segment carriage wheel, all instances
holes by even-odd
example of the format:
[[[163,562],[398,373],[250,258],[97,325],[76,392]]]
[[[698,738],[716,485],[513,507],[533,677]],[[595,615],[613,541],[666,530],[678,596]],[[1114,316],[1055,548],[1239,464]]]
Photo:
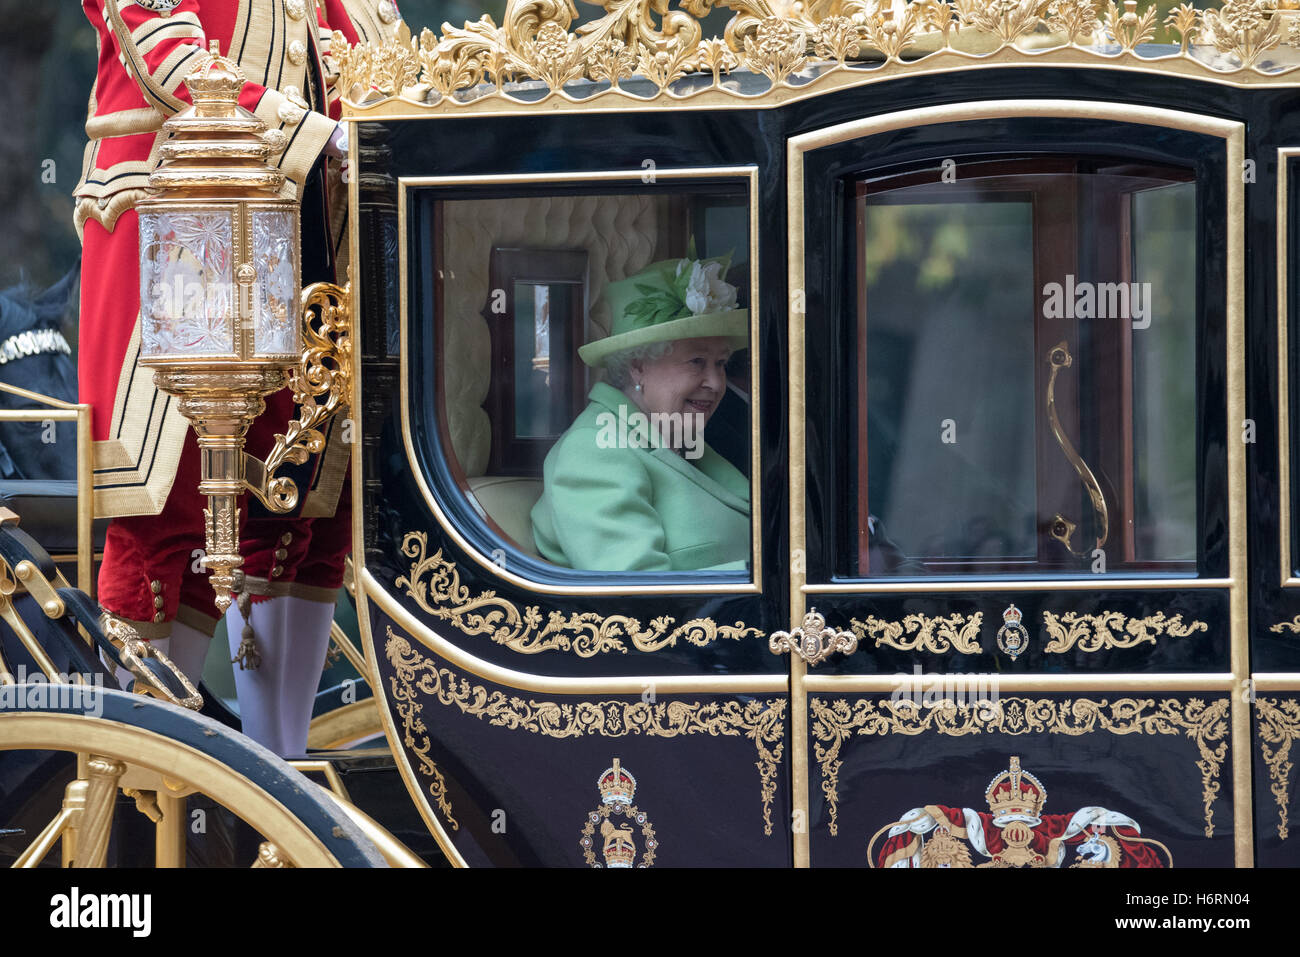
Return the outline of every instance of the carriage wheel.
[[[193,712],[124,692],[87,687],[82,698],[70,686],[18,685],[0,689],[7,705],[0,713],[0,750],[62,751],[78,755],[78,777],[67,787],[61,810],[24,850],[13,866],[36,867],[61,840],[64,865],[94,868],[105,864],[119,790],[134,798],[138,807],[154,821],[156,833],[155,861],[160,866],[184,866],[186,846],[186,796],[199,792],[228,809],[265,838],[251,867],[293,867],[385,866],[383,858],[348,815],[323,791],[270,752],[228,728]]]

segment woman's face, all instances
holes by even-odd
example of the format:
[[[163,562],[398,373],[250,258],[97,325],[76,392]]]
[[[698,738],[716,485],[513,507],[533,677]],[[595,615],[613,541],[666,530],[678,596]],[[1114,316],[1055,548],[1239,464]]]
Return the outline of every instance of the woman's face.
[[[708,337],[676,340],[669,352],[657,359],[634,364],[631,371],[634,385],[631,391],[632,398],[644,413],[674,413],[700,416],[696,424],[701,428],[717,408],[727,386],[725,368],[732,351],[730,340],[725,337]],[[634,389],[637,382],[642,386],[641,390]]]

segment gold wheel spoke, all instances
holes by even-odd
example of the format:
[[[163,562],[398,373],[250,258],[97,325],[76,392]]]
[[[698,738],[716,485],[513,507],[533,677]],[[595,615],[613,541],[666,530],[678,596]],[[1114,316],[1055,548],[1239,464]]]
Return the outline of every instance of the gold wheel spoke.
[[[156,796],[161,818],[155,822],[156,839],[155,856],[155,866],[162,868],[184,868],[186,863],[186,797],[176,797],[159,792]]]
[[[81,812],[77,828],[77,842],[72,864],[76,868],[100,868],[105,864],[112,827],[118,790],[118,781],[126,770],[126,763],[99,755],[92,755],[87,763],[88,773],[84,808]]]
[[[63,834],[74,814],[71,809],[64,807],[60,811],[15,861],[12,866],[14,869],[38,867],[53,846]]]

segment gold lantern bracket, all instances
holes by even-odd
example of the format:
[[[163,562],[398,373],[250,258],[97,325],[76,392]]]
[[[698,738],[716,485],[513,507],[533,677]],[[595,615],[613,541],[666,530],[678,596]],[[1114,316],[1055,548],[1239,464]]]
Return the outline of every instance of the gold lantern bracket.
[[[320,453],[325,445],[323,426],[347,406],[352,378],[352,354],[350,332],[350,285],[341,287],[332,283],[317,283],[304,290],[301,299],[303,349],[299,364],[292,372],[289,385],[299,408],[299,417],[290,422],[287,431],[276,436],[276,441],[265,462],[245,452],[244,459],[245,485],[270,511],[286,512],[296,507],[300,494],[291,478],[276,475],[277,470],[286,463],[297,465],[305,463],[310,455]]]

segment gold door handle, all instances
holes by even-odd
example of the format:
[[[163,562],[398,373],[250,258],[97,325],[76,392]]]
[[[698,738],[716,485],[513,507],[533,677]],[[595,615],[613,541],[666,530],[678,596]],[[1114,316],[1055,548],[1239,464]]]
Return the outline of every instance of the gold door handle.
[[[807,665],[814,666],[837,651],[849,655],[857,650],[858,638],[853,632],[827,630],[824,617],[813,608],[805,615],[803,626],[790,632],[779,631],[771,634],[769,641],[770,650],[775,654],[797,653]]]
[[[1078,475],[1089,495],[1096,515],[1097,523],[1096,548],[1101,549],[1108,539],[1109,511],[1102,489],[1095,475],[1065,434],[1056,411],[1054,388],[1060,370],[1071,366],[1074,360],[1064,339],[1049,351],[1047,360],[1051,369],[1046,395],[1046,408],[1051,429],[1064,454]],[[1078,525],[1057,512],[1054,518],[1050,533],[1053,538],[1061,542],[1075,557],[1085,557],[1085,553],[1072,548],[1071,538]]]

